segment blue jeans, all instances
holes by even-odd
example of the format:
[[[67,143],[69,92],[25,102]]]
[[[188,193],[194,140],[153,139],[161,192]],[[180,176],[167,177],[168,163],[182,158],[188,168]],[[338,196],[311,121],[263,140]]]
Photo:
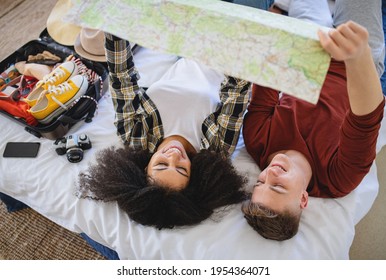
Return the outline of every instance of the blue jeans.
[[[383,25],[383,29],[385,36],[385,46],[386,44],[386,0],[383,0],[382,3],[382,13]],[[386,70],[381,77],[381,79],[382,89],[385,96],[386,94]],[[386,64],[386,56],[385,58],[385,66]]]
[[[268,9],[274,2],[274,0],[231,0],[226,2],[234,2],[232,3],[248,6],[253,7],[264,10],[268,10]]]

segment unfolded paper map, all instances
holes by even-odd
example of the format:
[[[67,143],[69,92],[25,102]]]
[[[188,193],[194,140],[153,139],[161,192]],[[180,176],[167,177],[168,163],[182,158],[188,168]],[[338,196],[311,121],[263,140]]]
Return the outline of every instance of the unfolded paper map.
[[[145,47],[194,59],[228,75],[244,79],[254,83],[273,88],[315,104],[318,100],[321,88],[329,66],[330,56],[322,49],[317,36],[318,25],[252,8],[216,0],[72,0],[74,6],[64,19],[78,25],[96,29],[100,29]]]

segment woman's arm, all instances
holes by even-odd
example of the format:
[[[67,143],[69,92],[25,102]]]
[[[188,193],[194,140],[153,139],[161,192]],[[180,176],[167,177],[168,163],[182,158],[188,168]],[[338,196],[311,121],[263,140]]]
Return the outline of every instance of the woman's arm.
[[[158,139],[162,138],[162,130],[160,118],[157,110],[154,104],[147,96],[142,88],[138,86],[139,74],[134,64],[130,43],[126,41],[105,32],[105,48],[109,72],[112,100],[116,113],[115,124],[117,128],[117,133],[125,144],[129,144],[134,147],[140,147],[144,149],[154,150]]]
[[[112,99],[116,114],[115,123],[117,128],[117,132],[121,137],[124,142],[129,141],[131,128],[134,126],[134,121],[135,113],[139,105],[138,99],[136,94],[139,90],[137,82],[138,78],[138,74],[134,66],[133,58],[129,42],[121,39],[105,32],[105,47],[107,62],[109,70],[109,75]]]
[[[225,155],[231,155],[235,150],[239,137],[243,121],[243,117],[247,107],[249,99],[250,83],[244,80],[226,76],[225,80],[222,84],[220,92],[220,98],[221,104],[220,108],[206,119],[203,125],[203,130],[205,137],[206,144],[211,149],[222,153]]]

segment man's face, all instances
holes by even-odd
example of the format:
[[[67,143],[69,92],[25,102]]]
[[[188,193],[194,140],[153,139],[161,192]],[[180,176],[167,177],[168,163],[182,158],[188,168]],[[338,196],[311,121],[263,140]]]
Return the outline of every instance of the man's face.
[[[303,166],[308,162],[302,162],[306,158],[297,156],[298,155],[278,153],[274,156],[269,165],[260,174],[256,184],[253,189],[251,201],[254,203],[258,203],[277,212],[283,212],[284,210],[297,211],[306,207],[308,200],[308,193],[305,191],[308,185],[309,179]]]

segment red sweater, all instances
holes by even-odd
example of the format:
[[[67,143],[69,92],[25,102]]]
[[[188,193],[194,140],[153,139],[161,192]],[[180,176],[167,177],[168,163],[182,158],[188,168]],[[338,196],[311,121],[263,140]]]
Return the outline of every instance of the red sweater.
[[[322,197],[340,197],[346,195],[356,188],[363,178],[368,172],[376,156],[376,143],[384,109],[385,101],[373,112],[364,116],[356,116],[350,111],[346,82],[346,73],[344,63],[332,60],[317,106],[294,97],[284,94],[280,100],[278,91],[253,84],[252,97],[244,122],[243,133],[246,149],[262,170],[268,165],[267,159],[272,153],[282,150],[297,150],[306,156],[312,167],[313,176],[307,190],[311,196]]]

